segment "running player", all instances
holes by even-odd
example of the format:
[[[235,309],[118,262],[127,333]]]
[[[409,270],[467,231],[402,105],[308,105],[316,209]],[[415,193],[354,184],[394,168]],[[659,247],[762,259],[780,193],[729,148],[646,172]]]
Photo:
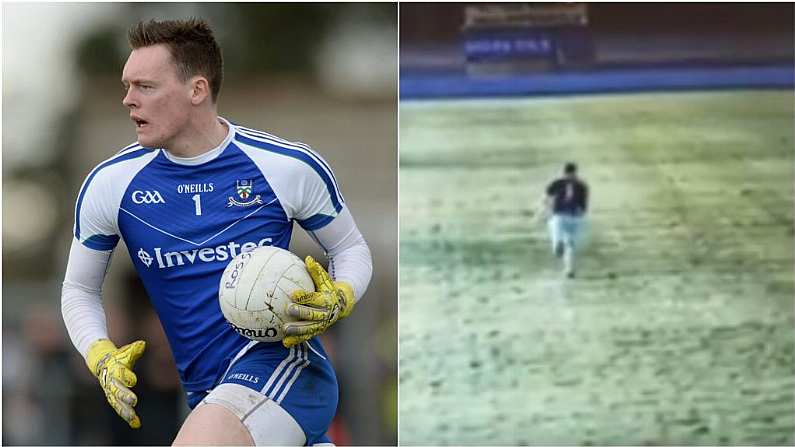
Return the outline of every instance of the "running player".
[[[564,263],[564,272],[569,279],[575,277],[575,256],[576,244],[588,204],[588,185],[578,177],[576,164],[570,162],[565,164],[563,177],[556,179],[547,186],[544,201],[548,214],[552,214],[548,224],[553,253],[558,257],[563,257]]]
[[[217,115],[217,101],[223,78],[221,52],[208,25],[202,20],[152,21],[132,26],[128,36],[132,50],[121,75],[126,94],[123,100],[139,139],[90,171],[77,196],[73,239],[62,292],[62,313],[71,339],[99,381],[112,408],[135,429],[142,425],[134,409],[137,399],[131,388],[137,383],[132,365],[144,353],[144,340],[118,348],[109,340],[100,291],[114,246],[123,239],[167,335],[191,412],[176,437],[175,445],[307,445],[328,442],[325,433],[337,407],[338,388],[335,374],[316,335],[350,313],[356,301],[364,294],[372,274],[371,253],[342,197],[328,164],[307,146],[232,123]],[[306,262],[318,292],[296,294],[290,312],[302,320],[286,327],[284,343],[258,343],[241,337],[225,322],[217,302],[218,285],[223,269],[236,254],[264,245],[288,247],[294,220],[328,253],[329,273],[309,257]]]

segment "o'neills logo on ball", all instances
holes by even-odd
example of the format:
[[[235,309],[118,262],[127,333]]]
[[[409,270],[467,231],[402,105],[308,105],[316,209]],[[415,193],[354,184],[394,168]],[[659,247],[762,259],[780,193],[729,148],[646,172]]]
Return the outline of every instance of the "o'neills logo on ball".
[[[232,323],[228,322],[231,327],[237,332],[241,335],[248,337],[277,337],[277,330],[273,327],[253,329],[239,327]]]

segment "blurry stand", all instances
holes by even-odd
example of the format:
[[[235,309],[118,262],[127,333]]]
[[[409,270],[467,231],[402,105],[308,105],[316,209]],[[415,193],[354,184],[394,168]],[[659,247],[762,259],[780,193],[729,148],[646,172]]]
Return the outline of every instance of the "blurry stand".
[[[586,3],[559,3],[537,4],[513,3],[509,4],[478,4],[466,6],[462,31],[468,74],[473,76],[496,75],[506,75],[519,73],[538,72],[587,67],[594,61],[594,46],[588,26],[588,12]]]
[[[315,58],[318,79],[320,84],[329,95],[346,101],[365,100],[395,100],[397,89],[397,22],[371,20],[368,16],[373,13],[368,8],[352,3],[340,14],[332,25]],[[385,31],[384,27],[393,28],[393,32]]]

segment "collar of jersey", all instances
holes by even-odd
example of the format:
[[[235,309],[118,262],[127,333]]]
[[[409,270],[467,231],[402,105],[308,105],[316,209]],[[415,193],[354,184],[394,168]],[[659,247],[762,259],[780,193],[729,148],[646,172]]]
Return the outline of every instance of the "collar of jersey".
[[[225,138],[218,146],[206,152],[194,157],[179,157],[172,154],[165,150],[162,151],[165,157],[172,162],[176,164],[193,166],[194,165],[199,165],[210,161],[218,157],[222,153],[233,137],[235,133],[233,126],[229,121],[224,118],[219,116],[218,119],[227,125],[228,131],[227,135]]]

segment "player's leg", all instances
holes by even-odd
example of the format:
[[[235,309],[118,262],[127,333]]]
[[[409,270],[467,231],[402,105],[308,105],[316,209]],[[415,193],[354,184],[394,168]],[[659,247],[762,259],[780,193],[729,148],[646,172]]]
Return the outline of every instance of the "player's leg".
[[[174,445],[266,445],[301,446],[305,444],[306,438],[300,426],[284,409],[266,396],[250,388],[235,383],[223,383],[214,389],[194,410],[186,420],[174,441]]]
[[[567,277],[572,278],[575,276],[575,251],[574,247],[567,244],[564,253],[564,271]]]
[[[174,446],[204,445],[232,445],[251,446],[255,445],[253,439],[248,430],[237,416],[230,410],[220,405],[214,404],[201,404],[193,411],[189,415],[183,424],[173,443]]]
[[[562,256],[563,252],[562,236],[561,225],[561,216],[557,215],[553,215],[548,222],[548,229],[552,246],[552,252],[558,257]]]
[[[336,410],[338,391],[336,376],[319,342],[314,339],[286,350],[279,346],[263,343],[257,344],[229,366],[220,383],[202,401],[186,421],[174,444],[182,445],[203,445],[212,444],[267,445],[300,446],[322,442]],[[218,406],[237,419],[237,429],[242,425],[248,432],[249,438],[244,440],[236,436],[236,441],[231,441],[222,433],[226,424],[231,423],[228,418],[221,424],[211,418],[219,418]]]
[[[308,445],[332,445],[326,435],[333,418],[336,413],[339,389],[335,373],[322,346],[316,337],[296,347],[298,361],[304,360],[284,381],[285,385],[280,388],[278,380],[271,388],[266,384],[261,391],[272,398],[283,408],[297,420],[306,436]]]
[[[579,234],[580,224],[580,218],[576,217],[567,217],[564,224],[564,243],[565,247],[564,258],[564,266],[566,275],[571,278],[575,276],[575,263],[577,240]]]

